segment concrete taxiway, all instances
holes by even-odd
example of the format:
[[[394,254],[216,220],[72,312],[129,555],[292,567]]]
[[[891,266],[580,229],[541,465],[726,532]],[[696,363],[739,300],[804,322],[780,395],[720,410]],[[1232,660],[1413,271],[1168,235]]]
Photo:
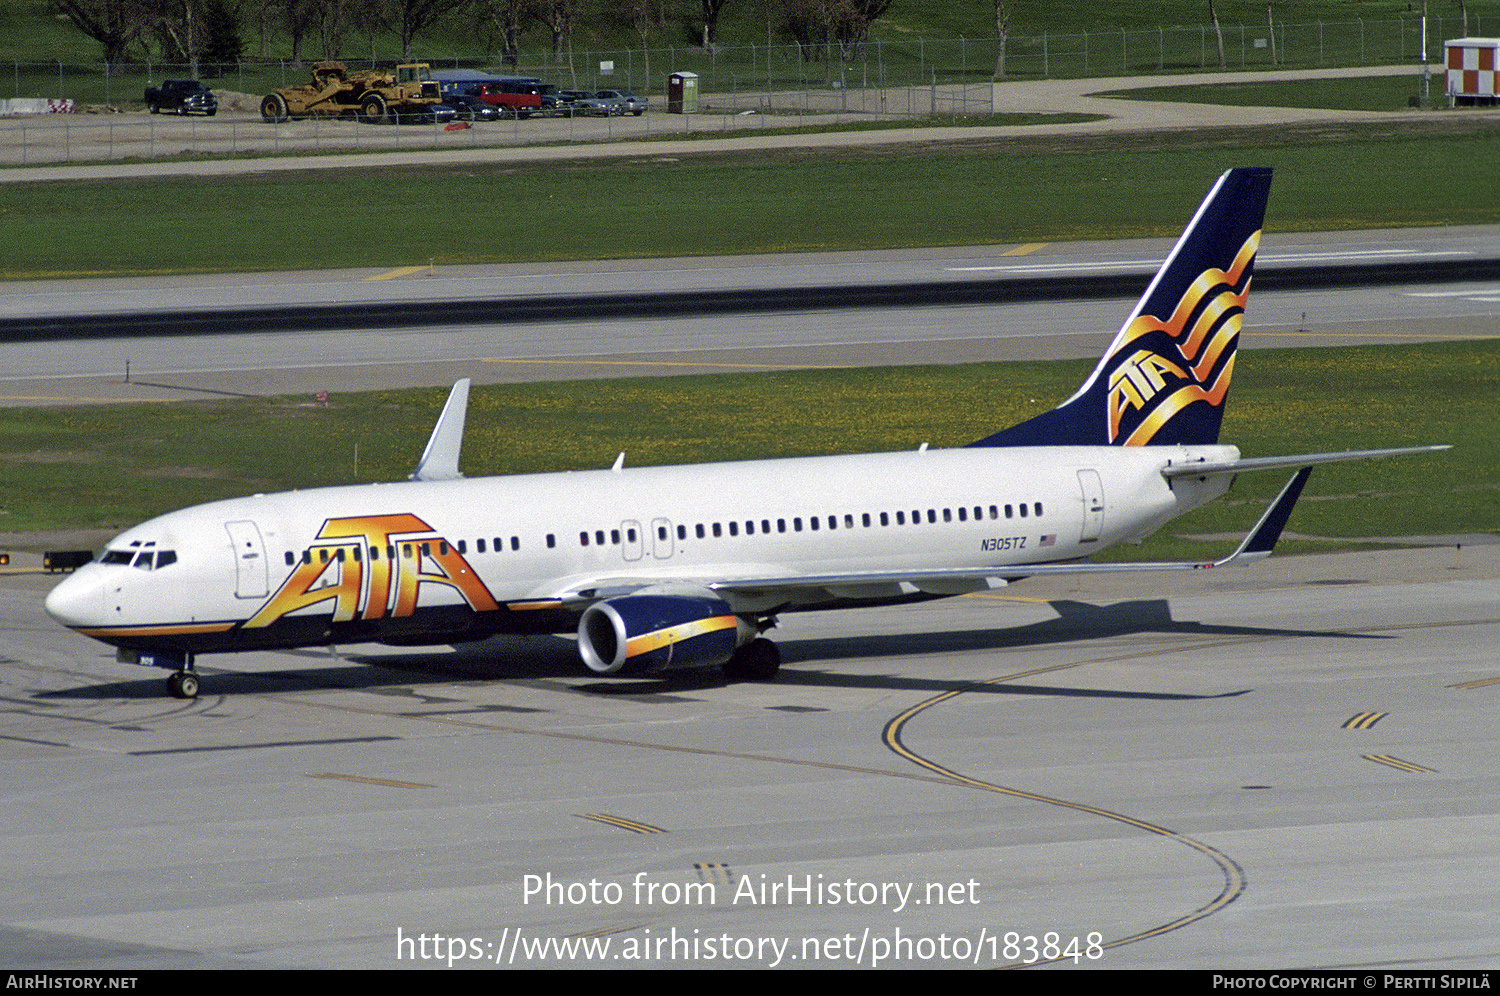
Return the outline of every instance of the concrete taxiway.
[[[519,639],[424,651],[370,647],[204,658],[202,699],[167,699],[160,674],[116,663],[106,648],[56,627],[39,611],[46,575],[0,576],[0,668],[7,867],[0,875],[0,961],[13,968],[328,967],[994,966],[1051,958],[1091,967],[1497,967],[1493,883],[1500,874],[1500,777],[1493,764],[1500,697],[1500,545],[1275,558],[1247,570],[1111,579],[1062,579],[894,610],[787,616],[776,634],[787,660],[777,683],[727,685],[711,673],[655,681],[582,675],[567,639]]]

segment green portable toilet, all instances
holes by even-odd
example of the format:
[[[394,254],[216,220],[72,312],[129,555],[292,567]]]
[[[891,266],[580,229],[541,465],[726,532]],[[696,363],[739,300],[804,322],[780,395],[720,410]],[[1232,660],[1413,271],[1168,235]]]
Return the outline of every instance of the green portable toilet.
[[[667,82],[668,112],[684,114],[698,112],[698,75],[691,72],[670,73]]]

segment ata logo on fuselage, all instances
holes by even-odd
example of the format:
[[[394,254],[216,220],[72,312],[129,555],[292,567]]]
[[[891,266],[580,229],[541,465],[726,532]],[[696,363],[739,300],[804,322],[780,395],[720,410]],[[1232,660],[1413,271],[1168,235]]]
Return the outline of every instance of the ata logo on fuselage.
[[[405,617],[414,614],[423,585],[440,585],[456,590],[474,611],[493,611],[499,606],[457,549],[422,520],[411,513],[340,518],[326,520],[317,537],[278,590],[245,625],[247,629],[267,626],[290,613],[331,599],[335,600],[331,622]]]

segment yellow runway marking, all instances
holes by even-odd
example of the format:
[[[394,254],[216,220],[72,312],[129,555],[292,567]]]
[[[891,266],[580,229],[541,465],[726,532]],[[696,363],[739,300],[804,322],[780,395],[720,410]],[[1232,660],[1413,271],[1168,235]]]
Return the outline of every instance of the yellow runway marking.
[[[1048,604],[1051,600],[1044,598],[1025,596],[999,595],[981,592],[973,593],[965,597],[995,600],[999,600],[1035,604]]]
[[[1465,690],[1483,687],[1494,684],[1500,683],[1500,678],[1488,678],[1448,686],[1446,687]]]
[[[636,833],[666,833],[663,829],[647,824],[608,814],[576,814],[583,818],[600,822]]]
[[[1376,754],[1361,755],[1365,759],[1411,773],[1436,773],[1435,769],[1428,768],[1422,765],[1396,758],[1390,755]]]
[[[903,740],[904,729],[912,719],[942,703],[971,691],[1048,673],[1083,667],[1087,665],[1155,656],[1159,651],[1147,651],[1041,667],[989,679],[941,693],[915,705],[889,720],[881,736],[889,749],[917,766],[971,788],[1068,809],[1117,821],[1172,840],[1204,855],[1217,866],[1223,877],[1223,888],[1212,901],[1171,921],[1126,937],[1098,943],[1100,949],[1111,949],[1176,930],[1203,919],[1232,903],[1246,889],[1246,877],[1243,869],[1228,855],[1209,845],[1170,828],[1106,809],[988,782],[962,774],[918,754],[906,746]],[[1225,640],[1217,645],[1230,645],[1241,641]],[[1062,961],[1064,957],[1029,964]]]
[[[584,366],[589,365],[612,366],[711,368],[777,369],[797,370],[806,369],[845,369],[845,365],[771,364],[664,361],[628,361],[598,360],[585,357],[562,359],[484,358],[480,362],[491,363],[558,365]]]
[[[70,396],[48,396],[0,395],[0,401],[47,402],[80,403],[122,403],[155,402],[167,402],[175,399],[159,398],[105,398]]]
[[[412,788],[431,788],[435,786],[429,784],[398,781],[335,773],[317,773],[309,776],[316,778],[340,780],[364,784],[379,785],[391,787]]]
[[[363,278],[367,282],[394,279],[414,274],[425,270],[431,272],[432,268],[431,264],[403,267],[385,273]]]
[[[999,255],[1006,256],[1019,256],[1028,255],[1040,249],[1050,245],[1050,243],[1028,243],[1002,253]]]
[[[1389,715],[1389,712],[1363,712],[1354,715],[1342,724],[1342,729],[1354,729],[1367,730],[1372,728],[1381,719]]]

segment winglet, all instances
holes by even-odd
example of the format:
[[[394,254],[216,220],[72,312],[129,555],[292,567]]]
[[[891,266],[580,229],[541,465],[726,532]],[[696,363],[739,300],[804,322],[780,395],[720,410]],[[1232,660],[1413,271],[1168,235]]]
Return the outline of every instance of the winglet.
[[[465,378],[456,382],[453,387],[415,470],[408,478],[414,481],[430,481],[453,480],[462,478],[458,465],[464,430],[471,379]]]
[[[1222,566],[1238,559],[1253,561],[1266,558],[1271,554],[1280,537],[1282,532],[1312,470],[1312,466],[1304,466],[1294,475],[1234,553],[1219,561],[1205,566]]]

